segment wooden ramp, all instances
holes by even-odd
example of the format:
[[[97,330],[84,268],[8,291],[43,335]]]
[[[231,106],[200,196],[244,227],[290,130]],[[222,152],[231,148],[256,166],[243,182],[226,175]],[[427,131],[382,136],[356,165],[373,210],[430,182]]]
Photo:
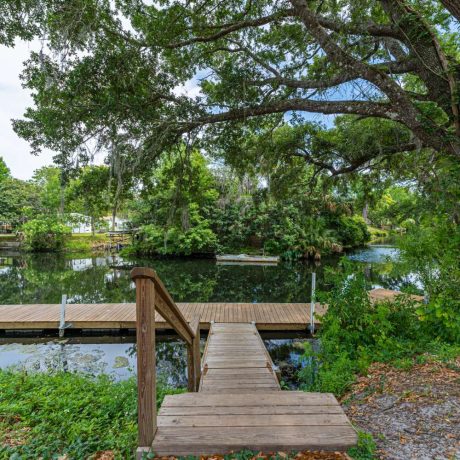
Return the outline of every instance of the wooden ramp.
[[[308,393],[295,391],[281,391],[270,357],[254,324],[230,324],[212,324],[203,358],[203,370],[199,392],[166,396],[157,418],[157,429],[151,450],[158,455],[198,455],[226,454],[245,449],[265,452],[315,450],[344,450],[356,444],[356,434],[333,394]]]
[[[211,326],[203,359],[203,371],[201,380],[200,391],[207,393],[247,393],[263,391],[280,391],[280,386],[274,370],[273,363],[254,324],[246,323],[225,324],[218,323]]]

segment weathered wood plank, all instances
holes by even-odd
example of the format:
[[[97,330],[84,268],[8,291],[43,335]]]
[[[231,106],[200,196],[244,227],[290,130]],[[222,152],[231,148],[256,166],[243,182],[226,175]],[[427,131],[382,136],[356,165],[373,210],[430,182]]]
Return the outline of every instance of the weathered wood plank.
[[[262,394],[255,400],[253,395],[234,395],[230,394],[220,395],[205,395],[201,393],[194,394],[192,399],[190,394],[169,395],[164,398],[163,406],[195,406],[222,407],[251,406],[272,406],[295,405],[330,405],[339,406],[336,399],[331,393],[309,393],[298,391],[283,391],[273,395]]]
[[[155,342],[155,324],[154,320],[155,308],[155,288],[151,280],[147,278],[140,277],[135,279],[136,284],[137,326],[137,372],[138,394],[138,445],[144,447],[152,445],[153,440],[157,427],[156,402],[156,377]]]
[[[223,414],[219,415],[162,415],[158,420],[158,427],[177,427],[181,426],[188,427],[254,427],[271,426],[275,427],[282,426],[291,426],[295,427],[302,426],[333,426],[348,425],[348,420],[345,414],[311,414],[307,417],[303,414],[284,414],[280,415],[266,414],[262,417],[258,415],[233,415]]]
[[[233,407],[225,406],[212,406],[212,415],[269,415],[273,414],[282,415],[290,415],[301,414],[305,415],[318,414],[343,414],[343,411],[339,405],[276,405],[271,406],[267,405],[263,406],[237,406]],[[211,411],[210,406],[187,406],[183,407],[175,406],[162,406],[159,411],[159,415],[209,415]]]
[[[311,449],[312,450],[344,450],[356,444],[356,434],[350,427],[345,426],[302,426],[298,427],[286,426],[246,427],[183,427],[179,429],[172,427],[160,427],[155,440],[155,452],[159,455],[208,455],[240,450],[244,448],[256,451],[286,451]]]

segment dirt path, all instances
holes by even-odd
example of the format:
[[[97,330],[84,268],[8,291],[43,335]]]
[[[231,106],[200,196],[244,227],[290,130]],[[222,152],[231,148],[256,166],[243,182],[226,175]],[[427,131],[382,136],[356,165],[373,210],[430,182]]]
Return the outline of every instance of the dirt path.
[[[361,429],[372,434],[378,446],[377,458],[384,459],[407,460],[415,459],[420,460],[460,459],[460,357],[454,362],[447,364],[431,363],[415,365],[410,370],[401,370],[382,364],[373,364],[369,370],[368,376],[360,378],[349,393],[341,400],[348,415],[354,424]]]

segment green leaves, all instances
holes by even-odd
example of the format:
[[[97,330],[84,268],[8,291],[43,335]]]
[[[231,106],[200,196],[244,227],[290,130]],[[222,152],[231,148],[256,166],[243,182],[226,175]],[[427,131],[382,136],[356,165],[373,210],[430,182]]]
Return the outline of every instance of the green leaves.
[[[21,227],[24,234],[24,242],[27,248],[32,251],[58,251],[63,249],[66,239],[71,233],[70,229],[58,220],[54,218],[49,217],[47,218],[30,220]]]
[[[109,450],[114,452],[115,459],[122,460],[132,458],[136,447],[137,429],[137,392],[135,378],[117,383],[103,375],[96,378],[77,374],[60,372],[52,374],[0,370],[0,457],[21,459],[40,458],[47,460],[61,456],[78,459],[89,458],[98,451]],[[183,389],[173,389],[159,381],[157,389],[157,406],[161,404],[165,395],[183,392]],[[18,442],[3,443],[4,435]]]

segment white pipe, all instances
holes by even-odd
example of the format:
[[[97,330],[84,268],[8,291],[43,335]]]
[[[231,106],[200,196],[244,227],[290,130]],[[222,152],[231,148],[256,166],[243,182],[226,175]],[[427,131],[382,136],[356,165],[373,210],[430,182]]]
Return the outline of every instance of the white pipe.
[[[65,311],[67,299],[67,295],[63,294],[62,297],[60,315],[59,335],[62,338],[64,336],[65,324]]]
[[[311,295],[310,316],[310,330],[311,334],[314,334],[315,330],[315,301],[316,281],[316,273],[312,271],[312,278]]]

